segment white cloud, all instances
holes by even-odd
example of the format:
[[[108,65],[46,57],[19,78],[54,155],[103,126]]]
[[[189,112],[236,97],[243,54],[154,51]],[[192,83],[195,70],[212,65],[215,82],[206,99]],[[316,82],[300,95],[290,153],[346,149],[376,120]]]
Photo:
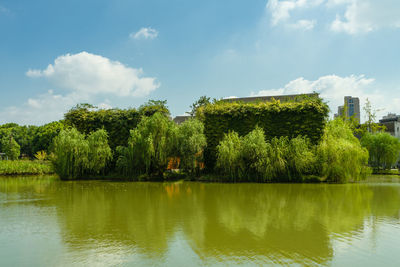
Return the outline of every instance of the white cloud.
[[[28,70],[26,75],[33,78],[42,77],[46,78],[58,88],[63,88],[74,92],[92,95],[99,94],[113,94],[119,96],[133,96],[138,97],[147,95],[159,87],[159,83],[157,83],[155,78],[145,77],[141,77],[143,73],[142,69],[136,69],[128,67],[117,61],[112,61],[102,56],[84,52],[76,54],[67,54],[56,58],[54,64],[50,64],[45,70]]]
[[[41,125],[53,121],[60,120],[67,111],[79,103],[92,103],[100,109],[111,109],[112,107],[108,99],[106,99],[102,102],[99,103],[92,99],[91,95],[80,94],[73,92],[69,94],[65,95],[54,93],[54,90],[50,90],[45,93],[37,96],[33,98],[29,98],[26,102],[19,106],[11,106],[0,110],[0,124],[8,122],[15,122],[24,125]]]
[[[374,108],[382,110],[378,113],[378,117],[388,112],[400,112],[400,106],[397,104],[400,103],[400,98],[395,98],[391,95],[385,95],[381,92],[375,89],[376,84],[375,80],[371,78],[367,78],[363,75],[358,76],[354,75],[343,77],[335,75],[326,75],[328,76],[323,76],[313,81],[304,79],[302,77],[289,82],[282,88],[267,90],[262,90],[256,93],[252,92],[251,96],[273,95],[296,94],[318,92],[323,99],[328,102],[332,114],[337,112],[337,108],[339,105],[343,105],[344,97],[349,95],[360,98],[360,105],[363,106],[367,98],[370,100]],[[361,109],[362,121],[363,119],[363,112]],[[385,106],[386,110],[381,108]]]
[[[335,32],[343,32],[349,34],[355,34],[366,33],[384,28],[400,28],[400,2],[396,0],[309,0],[269,0],[266,7],[271,16],[271,23],[274,27],[279,24],[284,24],[292,28],[312,29],[316,22],[315,18],[303,18],[294,23],[290,21],[293,12],[298,12],[317,7],[324,7],[326,12],[333,12],[337,11],[336,18],[330,24],[330,29]]]
[[[69,94],[65,96],[59,94],[55,94],[51,89],[49,91],[34,98],[29,98],[25,103],[20,106],[13,106],[5,108],[0,111],[0,123],[11,122],[16,122],[22,124],[31,124],[38,125],[63,118],[63,114],[78,103],[89,101],[88,97],[74,93]]]
[[[343,4],[347,4],[344,16],[337,15],[335,20],[331,23],[331,29],[336,32],[344,32],[350,34],[366,33],[383,28],[393,28],[400,27],[400,2],[395,0],[379,0],[381,1],[371,0],[340,0],[331,0],[329,4],[331,6]]]
[[[281,22],[287,21],[291,16],[291,12],[295,10],[313,7],[320,5],[325,0],[286,0],[282,1],[276,0],[269,0],[266,7],[271,14],[271,22],[274,26]]]
[[[316,23],[316,20],[298,20],[296,23],[289,25],[291,28],[299,30],[312,30],[314,27]]]
[[[11,122],[15,122],[23,124],[41,124],[55,120],[62,119],[64,113],[77,104],[84,102],[93,103],[102,109],[111,109],[111,104],[107,99],[100,101],[105,96],[134,97],[145,96],[159,87],[159,83],[157,83],[155,78],[146,77],[142,77],[143,73],[142,69],[136,69],[128,67],[117,61],[112,61],[107,58],[85,52],[71,55],[69,54],[56,58],[54,63],[42,70],[27,70],[26,76],[34,78],[44,78],[50,81],[54,85],[56,89],[64,89],[67,93],[60,94],[50,90],[46,93],[30,98],[20,106],[13,106],[0,109],[0,123]]]
[[[132,33],[130,34],[130,38],[135,39],[139,39],[137,40],[144,39],[153,39],[157,37],[158,35],[158,31],[150,27],[147,28],[143,27],[138,32]]]
[[[109,110],[107,109],[112,109],[112,106],[108,103],[101,103],[96,106],[100,109]]]

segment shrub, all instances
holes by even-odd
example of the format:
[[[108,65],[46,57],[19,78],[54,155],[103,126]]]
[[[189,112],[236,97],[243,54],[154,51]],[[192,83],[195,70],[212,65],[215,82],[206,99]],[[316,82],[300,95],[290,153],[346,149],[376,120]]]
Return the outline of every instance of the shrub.
[[[319,164],[319,174],[326,178],[329,182],[339,182],[358,181],[365,178],[369,171],[367,166],[368,160],[368,151],[362,147],[358,139],[353,134],[350,127],[347,122],[340,119],[336,119],[328,122],[322,140],[317,149],[317,152]]]
[[[44,161],[47,157],[47,155],[46,151],[42,151],[44,150],[36,152],[35,157],[36,159],[40,161]]]
[[[141,116],[136,109],[111,109],[107,110],[103,109],[96,109],[96,107],[86,104],[79,104],[70,110],[64,115],[65,119],[65,124],[75,128],[82,133],[87,135],[99,129],[105,129],[109,136],[109,144],[112,149],[114,149],[118,146],[126,146],[130,134],[130,130],[136,128]]]
[[[1,160],[0,163],[0,175],[31,175],[36,174],[34,175],[49,174],[54,173],[51,164],[42,161],[20,160]]]
[[[361,142],[362,146],[366,148],[369,152],[369,165],[375,169],[390,169],[397,161],[399,157],[400,149],[400,141],[396,138],[387,133],[379,133],[373,134],[367,133],[362,137]]]

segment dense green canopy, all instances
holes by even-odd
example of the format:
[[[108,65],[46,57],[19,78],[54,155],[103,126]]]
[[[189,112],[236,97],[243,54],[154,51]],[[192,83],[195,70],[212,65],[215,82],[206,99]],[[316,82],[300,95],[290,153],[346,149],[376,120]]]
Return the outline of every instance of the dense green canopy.
[[[400,140],[394,137],[387,133],[378,133],[372,134],[368,133],[362,137],[361,142],[364,147],[368,149],[369,153],[369,165],[375,169],[390,169],[396,163],[399,158],[400,148]]]

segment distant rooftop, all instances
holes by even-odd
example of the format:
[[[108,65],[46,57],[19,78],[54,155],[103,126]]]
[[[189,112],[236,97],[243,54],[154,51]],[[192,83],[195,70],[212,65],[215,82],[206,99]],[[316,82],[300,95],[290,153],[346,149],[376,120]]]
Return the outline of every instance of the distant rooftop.
[[[189,119],[190,118],[192,117],[189,115],[182,115],[180,116],[176,116],[173,120],[176,124],[180,124]]]
[[[396,115],[395,113],[388,113],[388,115],[384,116],[383,117],[381,120],[378,121],[381,123],[396,121],[400,121],[400,115]]]
[[[294,101],[299,99],[308,98],[318,97],[318,93],[312,93],[308,94],[299,94],[287,95],[267,96],[260,96],[248,97],[234,98],[230,98],[222,99],[222,101],[231,102],[242,102],[246,103],[251,102],[268,102],[274,100],[272,99],[278,100],[281,102]]]

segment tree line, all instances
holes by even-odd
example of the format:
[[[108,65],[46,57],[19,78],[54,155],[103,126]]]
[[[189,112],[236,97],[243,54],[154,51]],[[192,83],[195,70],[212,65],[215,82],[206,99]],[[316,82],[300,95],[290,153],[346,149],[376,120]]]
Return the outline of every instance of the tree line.
[[[360,127],[355,127],[351,121],[341,118],[324,122],[321,139],[315,143],[307,136],[301,135],[291,136],[267,134],[264,129],[256,125],[245,134],[231,129],[225,132],[216,147],[216,157],[212,168],[203,170],[204,152],[208,144],[204,123],[204,117],[200,114],[202,107],[215,105],[217,101],[210,102],[207,98],[203,97],[193,104],[191,118],[180,125],[175,124],[170,118],[170,114],[165,101],[150,101],[136,109],[125,109],[99,110],[88,104],[79,104],[66,113],[63,120],[40,126],[21,126],[14,124],[0,125],[0,150],[8,155],[10,159],[17,159],[20,152],[30,157],[47,155],[53,166],[55,171],[61,178],[70,179],[111,175],[136,179],[167,179],[182,175],[189,177],[202,177],[207,179],[234,182],[254,181],[259,182],[277,181],[288,182],[301,182],[309,180],[321,180],[333,182],[357,181],[363,179],[370,171],[369,165],[374,171],[392,168],[398,159],[400,148],[399,140],[382,131],[373,133],[365,131],[360,134]],[[175,167],[180,171],[167,170],[170,162],[177,159],[179,164]],[[231,105],[224,102],[224,106]]]

